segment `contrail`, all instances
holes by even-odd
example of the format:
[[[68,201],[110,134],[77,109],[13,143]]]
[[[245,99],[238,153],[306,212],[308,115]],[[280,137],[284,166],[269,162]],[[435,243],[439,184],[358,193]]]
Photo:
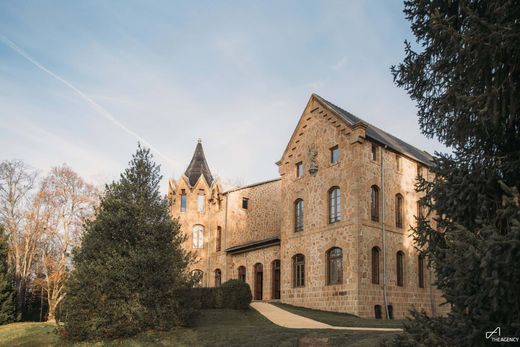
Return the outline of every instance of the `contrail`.
[[[69,82],[64,79],[60,76],[48,69],[42,65],[28,54],[20,47],[0,33],[0,38],[5,44],[34,65],[59,81],[71,89],[85,101],[99,114],[130,135],[134,137],[152,150],[164,159],[171,165],[174,166],[167,156],[162,153],[149,142],[139,135],[127,127],[114,117],[110,112],[100,105],[90,97]]]

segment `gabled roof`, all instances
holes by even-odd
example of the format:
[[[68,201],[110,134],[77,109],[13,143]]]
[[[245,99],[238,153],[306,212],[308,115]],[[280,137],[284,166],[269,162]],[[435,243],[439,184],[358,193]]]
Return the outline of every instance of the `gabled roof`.
[[[185,172],[185,175],[188,179],[189,183],[191,187],[195,186],[200,176],[203,175],[208,185],[211,186],[213,182],[213,177],[211,173],[205,157],[202,145],[200,140],[199,140],[195,149],[195,151],[191,161],[188,167]]]
[[[377,127],[372,125],[343,109],[315,94],[312,95],[315,97],[348,123],[348,124],[353,125],[361,122],[367,125],[366,132],[367,137],[383,145],[385,145],[397,152],[401,153],[426,165],[431,166],[433,157],[427,152],[419,149],[382,130]]]

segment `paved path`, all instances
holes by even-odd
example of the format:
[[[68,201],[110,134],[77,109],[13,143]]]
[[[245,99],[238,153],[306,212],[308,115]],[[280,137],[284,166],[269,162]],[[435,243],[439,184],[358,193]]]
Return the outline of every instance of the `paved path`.
[[[328,329],[343,330],[364,331],[397,332],[403,331],[399,328],[378,328],[356,327],[345,327],[333,326],[291,313],[271,304],[264,302],[257,301],[251,303],[251,307],[252,307],[272,322],[283,327],[297,329]]]

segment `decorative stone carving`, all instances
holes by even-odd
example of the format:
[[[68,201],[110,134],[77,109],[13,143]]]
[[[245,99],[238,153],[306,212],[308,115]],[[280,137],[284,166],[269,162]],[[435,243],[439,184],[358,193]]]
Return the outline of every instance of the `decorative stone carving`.
[[[313,145],[310,145],[308,150],[309,164],[309,173],[313,176],[315,176],[318,171],[318,165],[317,160],[318,152],[317,147],[315,144],[311,144]]]

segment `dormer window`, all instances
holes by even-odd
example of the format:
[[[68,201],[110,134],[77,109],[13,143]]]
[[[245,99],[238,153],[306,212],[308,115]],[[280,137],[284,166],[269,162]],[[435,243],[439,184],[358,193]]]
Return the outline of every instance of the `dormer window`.
[[[298,178],[303,176],[303,164],[302,162],[298,162],[296,165],[296,177],[298,177]]]
[[[334,164],[338,162],[339,158],[339,149],[338,145],[334,146],[335,147],[330,148],[330,156],[331,164]]]
[[[249,199],[244,197],[243,199],[242,197],[242,208],[244,209],[248,209],[248,203]]]

